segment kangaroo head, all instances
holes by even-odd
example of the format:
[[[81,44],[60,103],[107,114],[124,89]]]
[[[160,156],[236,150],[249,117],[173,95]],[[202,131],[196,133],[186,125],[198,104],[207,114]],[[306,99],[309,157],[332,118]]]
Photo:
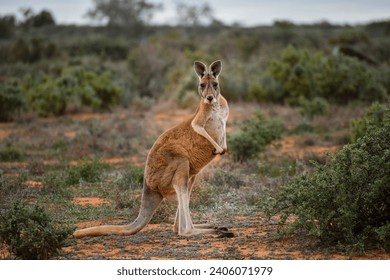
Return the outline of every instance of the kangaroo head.
[[[209,68],[203,63],[199,61],[195,61],[194,65],[194,69],[199,78],[198,92],[204,103],[215,104],[219,102],[219,98],[220,92],[218,77],[222,69],[221,61],[217,60],[210,65]]]

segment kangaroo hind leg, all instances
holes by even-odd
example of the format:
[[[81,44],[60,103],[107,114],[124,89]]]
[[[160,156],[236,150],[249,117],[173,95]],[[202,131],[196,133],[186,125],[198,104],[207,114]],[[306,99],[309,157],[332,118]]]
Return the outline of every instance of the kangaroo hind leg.
[[[209,224],[193,224],[193,227],[196,229],[217,229],[221,230],[221,228],[214,226]],[[195,176],[194,176],[190,178],[188,182],[189,187],[188,190],[189,194],[188,195],[188,200],[190,200],[191,195],[194,185],[195,180]],[[176,215],[174,225],[174,232],[177,233],[179,232],[179,206],[176,212]],[[226,228],[222,228],[223,229],[227,230]]]
[[[190,191],[193,181],[189,182],[189,163],[187,160],[183,160],[178,166],[172,181],[174,188],[176,192],[178,202],[178,206],[177,215],[175,221],[175,230],[177,230],[179,235],[186,236],[196,235],[201,234],[215,234],[218,232],[212,228],[197,228],[192,222],[189,207]]]
[[[193,229],[195,229],[194,233],[197,234],[206,233],[217,234],[219,238],[220,237],[234,237],[234,233],[230,232],[228,228],[224,227],[220,227],[209,224],[193,224],[192,222]],[[175,233],[179,233],[179,206],[176,213],[176,216],[174,226],[174,231]],[[189,179],[189,190],[188,199],[189,201],[194,185],[195,177],[194,176]]]

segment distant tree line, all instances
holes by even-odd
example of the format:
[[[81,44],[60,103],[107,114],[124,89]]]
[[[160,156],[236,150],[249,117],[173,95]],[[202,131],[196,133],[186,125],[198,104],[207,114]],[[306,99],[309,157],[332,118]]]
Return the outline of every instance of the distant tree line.
[[[154,3],[143,0],[94,0],[94,7],[88,10],[85,15],[93,21],[108,27],[123,28],[140,33],[150,24],[151,20],[156,12],[163,10],[164,6],[160,3]],[[17,23],[15,15],[6,15],[0,16],[0,38],[10,38],[13,34],[16,26],[20,26],[24,28],[39,28],[45,26],[56,25],[55,19],[51,12],[45,9],[37,13],[31,8],[24,8],[20,9],[24,19]],[[177,15],[175,23],[180,26],[187,27],[195,27],[214,24],[223,24],[214,17],[214,12],[211,6],[206,3],[197,5],[193,5],[182,2],[176,2],[176,13]]]
[[[0,39],[6,39],[12,37],[17,26],[20,26],[26,29],[33,27],[34,28],[39,28],[45,26],[56,25],[56,22],[51,12],[45,9],[37,13],[36,13],[30,8],[21,8],[21,12],[24,18],[19,22],[17,22],[15,15],[8,15],[0,16]]]

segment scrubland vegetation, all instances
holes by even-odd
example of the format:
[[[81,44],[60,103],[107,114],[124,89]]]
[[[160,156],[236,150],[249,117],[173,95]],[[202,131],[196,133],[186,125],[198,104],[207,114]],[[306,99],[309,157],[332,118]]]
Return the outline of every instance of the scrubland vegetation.
[[[177,26],[150,26],[144,21],[127,23],[108,22],[106,26],[58,26],[48,11],[26,13],[23,22],[16,22],[15,17],[2,15],[0,21],[0,228],[0,257],[33,259],[81,257],[58,251],[65,246],[75,246],[67,236],[79,222],[98,220],[105,222],[111,220],[130,221],[138,212],[143,176],[143,164],[148,150],[156,138],[166,127],[156,125],[150,117],[158,104],[165,103],[189,115],[197,104],[196,80],[192,67],[194,59],[209,62],[222,59],[221,91],[230,103],[233,114],[229,121],[228,154],[206,171],[193,194],[191,205],[198,221],[211,217],[234,220],[235,216],[256,217],[261,228],[266,221],[275,226],[270,236],[280,238],[290,235],[308,237],[319,248],[350,254],[362,254],[373,249],[390,252],[390,122],[389,107],[390,83],[390,21],[384,21],[355,26],[333,25],[327,22],[299,25],[286,21],[275,22],[272,26],[242,27],[238,25],[227,26],[213,18],[210,9],[206,25],[198,17],[191,20],[184,16]],[[174,218],[175,208],[165,202],[154,218],[153,223],[169,222]],[[96,205],[76,203],[79,197],[96,197],[109,202]],[[113,162],[113,158],[128,159]],[[232,253],[227,258],[239,258]],[[290,142],[292,149],[285,151]],[[86,113],[93,117],[82,118]],[[183,5],[182,16],[187,11]],[[324,148],[318,153],[314,148]],[[172,116],[171,108],[166,114]]]

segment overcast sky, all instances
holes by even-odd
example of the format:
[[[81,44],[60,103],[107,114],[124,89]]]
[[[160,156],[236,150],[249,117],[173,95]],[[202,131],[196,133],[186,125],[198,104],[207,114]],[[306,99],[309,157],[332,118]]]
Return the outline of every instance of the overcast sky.
[[[214,11],[214,17],[228,24],[237,23],[247,26],[265,24],[271,24],[276,20],[289,20],[295,23],[311,23],[326,20],[332,23],[348,24],[365,23],[369,21],[390,19],[390,0],[330,0],[326,1],[320,0],[212,0],[207,1]],[[0,0],[0,14],[19,14],[20,7],[30,7],[37,12],[45,8],[51,11],[55,17],[57,23],[64,24],[89,24],[91,20],[85,17],[86,11],[93,6],[93,0]],[[196,1],[192,0],[187,1],[173,0],[150,0],[148,1],[163,4],[164,9],[154,15],[153,22],[175,24],[175,5],[178,1],[190,4],[201,4],[207,2],[200,0]]]

